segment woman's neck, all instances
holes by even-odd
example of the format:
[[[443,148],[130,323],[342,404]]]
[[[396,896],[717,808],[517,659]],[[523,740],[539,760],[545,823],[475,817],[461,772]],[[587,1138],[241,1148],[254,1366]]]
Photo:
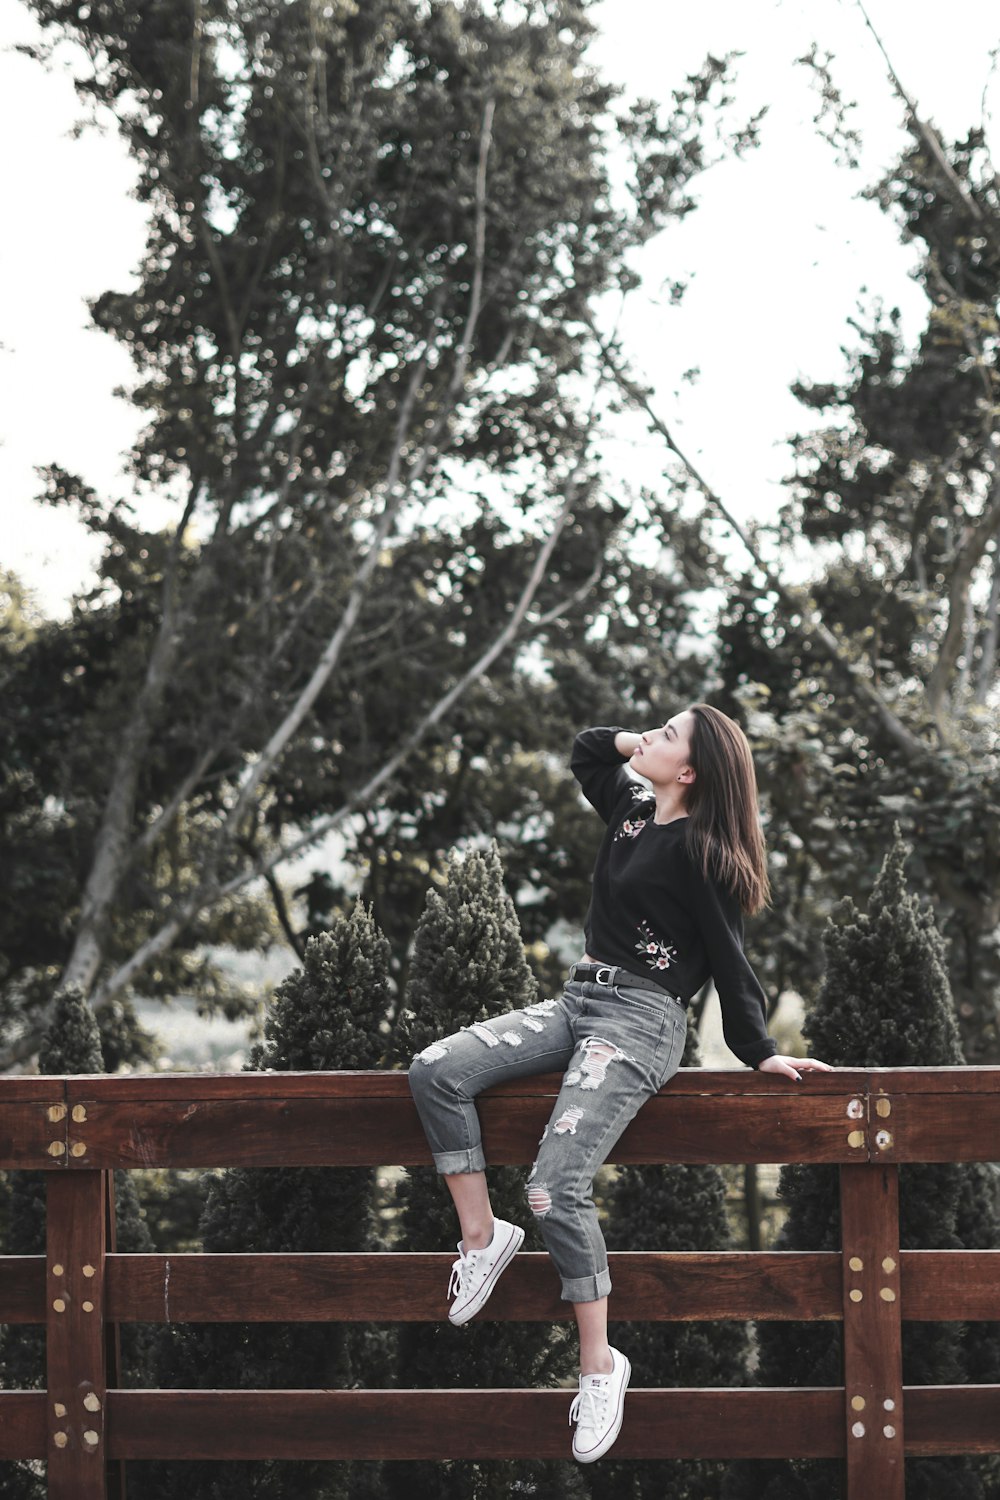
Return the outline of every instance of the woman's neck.
[[[666,788],[654,787],[655,803],[654,823],[663,825],[688,816],[681,789],[671,786]]]

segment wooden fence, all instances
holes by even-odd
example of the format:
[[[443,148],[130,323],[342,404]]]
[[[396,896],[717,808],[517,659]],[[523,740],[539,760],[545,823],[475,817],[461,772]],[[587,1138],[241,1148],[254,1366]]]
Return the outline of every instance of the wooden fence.
[[[113,1168],[420,1165],[431,1160],[403,1076],[388,1073],[21,1077],[0,1079],[0,1168],[47,1171],[46,1256],[0,1257],[0,1322],[46,1325],[47,1390],[0,1392],[0,1459],[46,1458],[51,1500],[101,1500],[124,1493],[123,1461],[130,1459],[468,1459],[567,1458],[567,1391],[544,1390],[450,1391],[194,1391],[121,1389],[114,1383],[116,1327],[124,1322],[427,1321],[442,1318],[451,1254],[116,1254],[113,1233]],[[903,1456],[1000,1452],[1000,1386],[901,1386],[901,1320],[1000,1320],[1000,1251],[899,1251],[898,1163],[1000,1160],[1000,1068],[838,1070],[793,1081],[749,1071],[682,1070],[642,1111],[615,1148],[614,1162],[825,1163],[839,1165],[843,1248],[838,1252],[627,1253],[612,1255],[613,1316],[625,1320],[841,1320],[845,1381],[839,1388],[630,1390],[616,1458],[824,1457],[844,1460],[848,1500],[902,1500]],[[559,1081],[547,1075],[499,1087],[479,1099],[490,1163],[525,1164],[532,1160]],[[482,1317],[554,1321],[572,1316],[547,1256],[526,1253],[515,1260]]]

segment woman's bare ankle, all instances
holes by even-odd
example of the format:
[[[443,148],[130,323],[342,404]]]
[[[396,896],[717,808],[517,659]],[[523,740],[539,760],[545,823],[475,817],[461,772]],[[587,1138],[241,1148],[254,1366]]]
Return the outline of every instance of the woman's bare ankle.
[[[611,1373],[614,1368],[614,1364],[609,1345],[602,1351],[589,1352],[586,1361],[581,1353],[580,1369],[582,1375],[605,1374]]]
[[[494,1231],[494,1222],[492,1217],[486,1225],[476,1225],[463,1232],[463,1247],[466,1253],[485,1248],[490,1244]]]

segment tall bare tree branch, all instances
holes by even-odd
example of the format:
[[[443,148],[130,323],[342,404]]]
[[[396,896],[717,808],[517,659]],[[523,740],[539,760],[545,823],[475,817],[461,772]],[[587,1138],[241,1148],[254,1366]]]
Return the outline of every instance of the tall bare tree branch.
[[[765,578],[769,588],[776,592],[792,613],[801,617],[800,635],[818,641],[829,658],[851,682],[852,688],[865,702],[885,731],[908,757],[926,757],[932,749],[911,732],[864,674],[864,665],[849,660],[836,637],[803,598],[792,592],[762,555],[756,543],[676,442],[669,428],[654,409],[649,394],[627,371],[592,322],[591,327],[600,346],[602,357],[624,395],[644,412],[652,429],[660,436],[694,481],[712,511],[721,517],[738,537]]]

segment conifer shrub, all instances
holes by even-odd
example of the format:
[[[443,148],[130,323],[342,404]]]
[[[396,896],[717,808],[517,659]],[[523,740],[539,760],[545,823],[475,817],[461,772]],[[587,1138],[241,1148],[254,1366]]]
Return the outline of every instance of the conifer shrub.
[[[903,867],[910,850],[897,830],[863,913],[849,897],[837,907],[824,933],[825,981],[802,1029],[815,1055],[835,1065],[852,1068],[946,1066],[964,1062],[946,968],[944,945],[932,912],[907,891]],[[993,1170],[981,1164],[903,1164],[900,1168],[900,1244],[903,1249],[957,1249],[1000,1245],[1000,1223]],[[979,1372],[998,1367],[996,1325],[978,1325],[973,1333],[958,1323],[908,1323],[902,1325],[903,1384],[928,1385],[961,1383],[982,1378]],[[841,1324],[762,1323],[757,1330],[760,1352],[758,1383],[765,1386],[841,1385],[844,1379]],[[838,1169],[830,1166],[800,1164],[783,1167],[778,1191],[789,1210],[776,1249],[841,1250]],[[837,1500],[843,1493],[842,1465],[831,1461],[732,1464],[723,1492],[724,1500]],[[906,1459],[907,1500],[986,1500],[1000,1492],[1000,1479],[994,1457]]]
[[[430,891],[416,931],[404,1009],[397,1022],[395,1048],[398,1061],[407,1067],[413,1055],[437,1039],[482,1020],[524,1007],[537,999],[537,988],[525,955],[515,907],[504,886],[501,861],[495,844],[484,852],[450,857],[442,883]],[[441,1320],[431,1324],[403,1324],[399,1336],[398,1383],[404,1387],[475,1388],[540,1386],[570,1379],[576,1353],[567,1326],[476,1320],[457,1330],[447,1322],[447,1284],[441,1281]],[[559,1499],[588,1493],[572,1464],[445,1462],[437,1463],[394,1463],[385,1467],[386,1495],[398,1500],[504,1500],[514,1493]],[[398,1187],[400,1249],[427,1252],[452,1248],[459,1236],[457,1220],[445,1187],[432,1167],[410,1171]],[[496,1215],[526,1227],[525,1249],[543,1248],[525,1199],[525,1171],[519,1168],[492,1168],[487,1174]]]
[[[390,1002],[388,945],[367,908],[359,901],[348,915],[336,915],[329,930],[309,942],[302,965],[277,988],[262,1042],[251,1050],[245,1071],[367,1070],[380,1064],[385,1044],[383,1028]],[[170,1333],[161,1348],[159,1384],[172,1387],[286,1389],[348,1388],[389,1383],[392,1347],[386,1330],[365,1325],[312,1323],[189,1325]],[[211,1185],[201,1223],[203,1249],[211,1253],[355,1252],[372,1249],[377,1240],[372,1213],[374,1168],[227,1169]],[[380,1493],[378,1465],[301,1461],[137,1465],[147,1500],[188,1500],[192,1492],[219,1500],[289,1500],[360,1500]]]
[[[54,1075],[102,1073],[105,1069],[99,1029],[92,1009],[80,989],[71,987],[57,995],[51,1020],[39,1049],[39,1074]],[[13,1255],[44,1255],[46,1251],[46,1182],[51,1173],[23,1171],[10,1174],[9,1181],[4,1252]],[[8,1389],[40,1389],[46,1385],[44,1330],[30,1325],[7,1328],[0,1344],[0,1387]],[[132,1181],[127,1171],[114,1172],[116,1249],[123,1253],[146,1252],[152,1247]],[[151,1341],[147,1330],[127,1323],[120,1331],[121,1367],[118,1375],[124,1385],[148,1385],[151,1368]],[[10,1463],[0,1480],[0,1500],[40,1500],[46,1491],[40,1466]]]

